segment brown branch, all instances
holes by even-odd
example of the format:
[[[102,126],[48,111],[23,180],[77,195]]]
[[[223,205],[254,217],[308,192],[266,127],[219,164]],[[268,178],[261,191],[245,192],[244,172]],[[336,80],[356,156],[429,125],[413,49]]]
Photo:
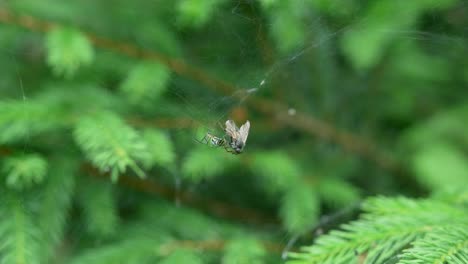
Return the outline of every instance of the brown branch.
[[[222,251],[226,245],[226,241],[220,240],[192,241],[194,240],[179,240],[181,241],[176,241],[164,244],[160,246],[158,250],[159,254],[164,255],[169,255],[174,251],[181,248],[196,250],[211,251]],[[265,249],[270,252],[277,253],[281,253],[284,248],[284,245],[275,243],[272,243],[267,241],[263,241],[262,243]]]
[[[327,141],[333,142],[341,146],[346,150],[360,155],[365,158],[374,162],[382,168],[398,173],[402,171],[401,166],[397,161],[386,153],[381,151],[371,142],[353,134],[347,131],[341,130],[322,120],[303,113],[298,113],[293,117],[287,115],[287,107],[271,100],[250,97],[247,101],[248,105],[264,114],[275,118],[284,125],[287,125]],[[196,81],[215,91],[220,91],[226,94],[232,94],[239,88],[234,85],[223,81],[214,77],[200,69],[189,65],[178,59],[174,59],[160,53],[139,48],[134,45],[97,36],[91,33],[85,33],[95,46],[113,51],[120,54],[135,58],[155,61],[164,64],[177,74]],[[30,16],[12,14],[8,9],[0,9],[0,22],[20,26],[29,30],[39,32],[46,32],[59,24],[44,21]]]
[[[298,113],[293,116],[288,115],[286,109],[285,109],[277,116],[283,123],[295,128],[315,134],[320,138],[338,143],[346,150],[356,153],[358,153],[362,156],[377,163],[381,167],[396,172],[401,172],[401,169],[395,160],[384,152],[379,151],[374,145],[361,138],[346,131],[337,130],[320,120],[310,116],[305,116],[304,114]]]
[[[146,193],[155,194],[169,200],[177,200],[181,202],[200,209],[212,214],[220,217],[239,221],[252,224],[261,225],[278,224],[276,218],[274,217],[264,215],[254,210],[239,207],[218,201],[203,199],[195,194],[183,191],[177,191],[174,189],[157,183],[157,182],[147,179],[142,179],[135,177],[120,174],[118,184]],[[109,178],[109,174],[103,174],[89,164],[83,164],[82,169],[92,176],[99,178]]]
[[[222,251],[225,245],[225,241],[221,240],[194,241],[192,240],[181,240],[167,243],[162,245],[158,247],[158,253],[165,256],[169,255],[176,250],[181,248],[188,249],[196,250],[211,251]]]

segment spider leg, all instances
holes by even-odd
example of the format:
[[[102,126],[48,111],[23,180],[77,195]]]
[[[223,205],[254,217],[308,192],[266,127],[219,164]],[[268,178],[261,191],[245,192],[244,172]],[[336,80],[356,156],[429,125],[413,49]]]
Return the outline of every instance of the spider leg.
[[[200,140],[199,140],[195,138],[193,138],[195,141],[201,144],[203,144],[207,145],[209,142],[207,138],[207,135],[209,134],[205,134],[205,136]]]
[[[222,130],[223,131],[225,131],[225,126],[224,128],[222,124],[219,120],[218,123],[218,124]]]
[[[230,146],[225,144],[224,147],[224,148],[226,151],[226,152],[236,155],[240,153],[235,152]]]
[[[202,144],[206,144],[207,143],[203,142],[202,143],[203,139],[201,140],[199,140],[195,138],[192,139],[198,143]]]

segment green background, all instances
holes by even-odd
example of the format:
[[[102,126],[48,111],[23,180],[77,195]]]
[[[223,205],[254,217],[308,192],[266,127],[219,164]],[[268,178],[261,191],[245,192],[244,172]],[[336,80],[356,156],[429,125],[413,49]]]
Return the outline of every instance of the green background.
[[[282,263],[281,252],[311,244],[315,236],[357,217],[362,200],[373,195],[422,197],[468,185],[468,7],[465,1],[449,0],[402,1],[398,0],[339,1],[335,0],[277,0],[243,1],[213,0],[95,1],[18,0],[0,2],[0,263]],[[250,119],[251,127],[244,153],[234,156],[224,150],[197,143],[208,131],[223,137],[220,125],[232,118],[239,126]]]

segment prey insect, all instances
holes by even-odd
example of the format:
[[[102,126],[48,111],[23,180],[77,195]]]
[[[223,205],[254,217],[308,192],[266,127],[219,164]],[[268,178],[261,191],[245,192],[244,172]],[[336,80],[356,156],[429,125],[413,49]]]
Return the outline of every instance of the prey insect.
[[[246,142],[249,132],[250,126],[250,122],[248,121],[239,128],[236,126],[235,122],[231,120],[227,120],[225,124],[225,129],[224,127],[225,135],[221,137],[216,136],[209,132],[199,141],[197,140],[200,143],[209,145],[215,147],[224,147],[225,150],[233,154],[240,154],[245,146]]]

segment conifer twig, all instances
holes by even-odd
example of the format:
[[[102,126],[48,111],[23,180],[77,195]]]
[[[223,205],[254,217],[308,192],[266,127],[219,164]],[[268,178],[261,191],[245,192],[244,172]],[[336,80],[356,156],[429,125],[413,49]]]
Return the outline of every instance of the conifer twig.
[[[250,98],[246,101],[250,107],[269,116],[276,117],[278,122],[300,130],[327,141],[333,142],[341,146],[346,150],[351,152],[356,153],[365,158],[372,161],[382,168],[395,172],[400,176],[403,169],[397,160],[377,148],[375,144],[366,139],[362,138],[351,133],[337,128],[331,124],[310,115],[311,114],[298,113],[294,116],[288,115],[287,107],[274,101],[260,98]],[[142,49],[134,45],[101,37],[91,33],[85,32],[92,43],[98,47],[113,51],[133,58],[156,61],[165,65],[177,74],[196,81],[215,91],[220,91],[226,94],[233,94],[239,87],[214,77],[202,70],[187,64],[179,59],[174,59],[160,53],[153,51]],[[16,15],[4,8],[0,8],[0,22],[16,25],[37,32],[46,32],[53,28],[59,24],[46,21],[26,15]]]
[[[201,209],[220,217],[237,220],[245,223],[266,225],[273,224],[277,224],[276,220],[274,217],[261,214],[256,211],[213,200],[204,199],[194,194],[182,191],[177,191],[169,187],[161,185],[149,179],[142,179],[120,174],[118,184],[120,184],[142,192],[158,195],[166,199],[171,200],[177,199],[182,202]],[[100,178],[108,178],[110,175],[103,174],[89,164],[84,164],[82,167],[89,175]]]
[[[184,240],[180,240],[161,245],[158,250],[160,254],[165,255],[169,255],[174,251],[181,248],[196,250],[211,251],[219,251],[223,250],[227,242],[223,240],[208,240],[202,241]],[[283,249],[284,245],[273,243],[266,241],[262,241],[263,246],[270,252],[281,253],[282,249]]]
[[[221,251],[224,247],[226,241],[220,240],[209,240],[203,241],[183,240],[179,240],[181,241],[176,241],[164,244],[158,247],[158,253],[164,256],[169,255],[174,251],[181,248],[188,249],[196,250],[211,251]]]
[[[180,201],[194,207],[200,208],[214,215],[225,218],[236,220],[245,223],[261,225],[277,225],[278,223],[276,217],[261,214],[256,211],[213,200],[208,200],[187,192],[181,191],[177,191],[169,187],[161,185],[154,181],[147,179],[138,179],[138,178],[120,174],[118,184],[120,184],[139,191],[151,194],[155,194],[169,200],[173,200],[176,198]],[[99,178],[109,178],[109,174],[103,174],[89,164],[84,164],[80,167],[91,176]],[[0,147],[0,156],[7,156],[11,155],[11,149],[4,147]]]

